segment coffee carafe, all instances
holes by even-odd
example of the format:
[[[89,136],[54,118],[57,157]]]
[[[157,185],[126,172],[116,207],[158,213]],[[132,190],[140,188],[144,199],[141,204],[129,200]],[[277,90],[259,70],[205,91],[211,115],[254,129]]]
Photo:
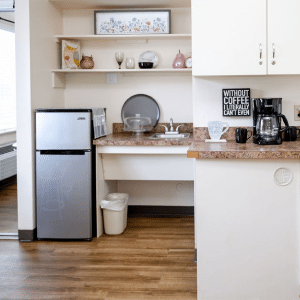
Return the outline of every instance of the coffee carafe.
[[[282,102],[282,98],[252,98],[253,116],[253,142],[257,144],[264,145],[277,145],[282,143],[282,132],[286,131],[289,126],[288,122],[285,116],[281,112]],[[283,120],[285,126],[282,130],[281,125],[281,120]]]

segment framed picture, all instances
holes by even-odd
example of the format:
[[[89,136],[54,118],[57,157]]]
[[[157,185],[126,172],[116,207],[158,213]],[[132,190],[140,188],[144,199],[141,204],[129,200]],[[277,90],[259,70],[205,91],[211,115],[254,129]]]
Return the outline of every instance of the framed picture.
[[[66,40],[62,40],[62,69],[77,69],[79,68],[80,56],[80,42],[78,41]]]
[[[244,88],[238,89],[232,88],[234,89],[223,89],[222,92],[222,98],[223,116],[228,117],[248,117],[251,115],[250,98],[250,88]]]
[[[171,33],[171,10],[135,10],[131,11],[127,10],[104,10],[102,11],[94,11],[94,19],[95,33],[96,35],[131,34],[167,34]]]

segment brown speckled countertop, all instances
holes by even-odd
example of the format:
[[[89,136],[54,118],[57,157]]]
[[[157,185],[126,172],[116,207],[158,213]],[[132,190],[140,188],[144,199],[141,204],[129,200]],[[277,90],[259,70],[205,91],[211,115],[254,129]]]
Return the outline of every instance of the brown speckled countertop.
[[[190,146],[186,155],[191,158],[206,159],[296,159],[300,158],[300,141],[290,142],[284,142],[280,145],[265,145],[263,146],[254,144],[250,138],[245,144],[237,144],[234,140],[234,132],[235,128],[231,127],[225,135],[221,137],[227,139],[227,143],[208,143],[203,140],[209,138],[207,128],[203,127],[193,128],[193,134],[191,134],[189,138],[181,139],[149,139],[149,136],[156,132],[161,132],[163,128],[158,128],[151,133],[139,135],[134,135],[127,132],[121,132],[122,127],[118,124],[114,124],[114,133],[98,139],[94,140],[92,144],[99,146]],[[191,132],[192,124],[187,124],[182,132]]]
[[[284,142],[280,145],[259,145],[255,144],[249,140],[246,144],[238,144],[234,141],[228,141],[225,143],[208,143],[204,141],[194,141],[188,150],[188,157],[192,158],[207,159],[296,159],[300,158],[300,141],[290,142]]]
[[[177,139],[148,139],[154,133],[150,134],[135,135],[123,133],[118,133],[116,134],[111,134],[93,141],[93,144],[99,146],[188,146],[192,144],[193,140],[193,135],[191,134],[189,138]]]

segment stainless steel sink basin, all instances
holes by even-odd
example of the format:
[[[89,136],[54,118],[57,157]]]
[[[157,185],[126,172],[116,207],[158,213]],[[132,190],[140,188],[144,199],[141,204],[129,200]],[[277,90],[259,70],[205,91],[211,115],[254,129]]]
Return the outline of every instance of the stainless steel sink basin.
[[[156,133],[154,134],[148,138],[152,139],[175,139],[188,138],[190,135],[190,133],[168,134]]]

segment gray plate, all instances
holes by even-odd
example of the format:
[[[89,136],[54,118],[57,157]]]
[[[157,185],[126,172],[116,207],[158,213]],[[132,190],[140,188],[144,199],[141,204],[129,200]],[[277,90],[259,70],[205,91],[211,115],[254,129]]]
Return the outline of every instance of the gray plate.
[[[128,99],[127,99],[122,108],[121,115],[123,123],[125,118],[134,116],[139,113],[141,117],[149,117],[151,120],[151,124],[153,127],[156,126],[160,117],[160,112],[159,107],[156,101],[151,97],[147,95],[143,94],[139,94],[132,96]]]

